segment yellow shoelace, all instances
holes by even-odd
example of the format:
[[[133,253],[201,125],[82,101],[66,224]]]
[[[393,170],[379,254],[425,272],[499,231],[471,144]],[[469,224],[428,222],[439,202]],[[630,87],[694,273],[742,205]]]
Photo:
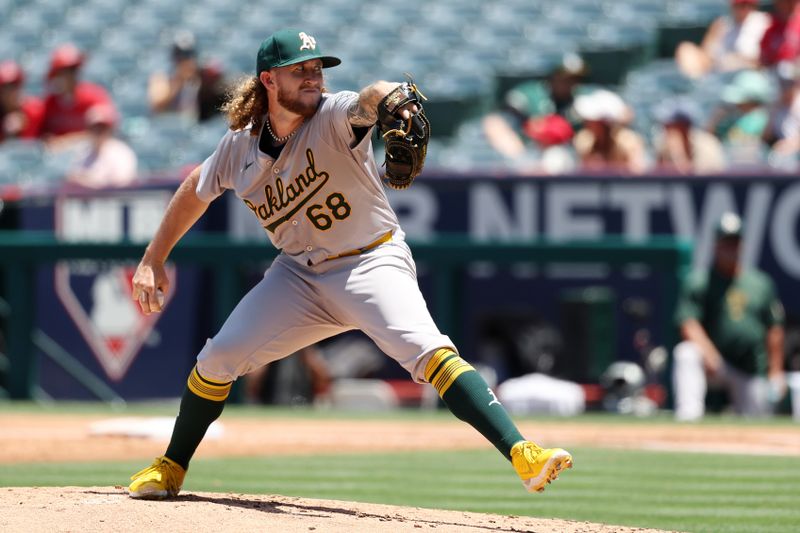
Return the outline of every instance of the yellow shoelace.
[[[174,479],[181,474],[180,473],[178,467],[165,460],[162,458],[156,458],[153,464],[136,473],[131,476],[131,481],[141,476],[164,469],[169,470],[174,470],[176,475],[177,476],[167,476],[171,479]]]

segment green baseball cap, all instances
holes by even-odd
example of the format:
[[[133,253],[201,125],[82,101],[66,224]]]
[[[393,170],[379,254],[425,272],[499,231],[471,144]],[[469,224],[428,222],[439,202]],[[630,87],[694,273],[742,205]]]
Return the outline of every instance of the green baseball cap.
[[[275,33],[263,41],[260,46],[257,55],[256,70],[257,74],[275,67],[280,67],[294,64],[313,59],[321,59],[323,68],[338,66],[342,62],[339,58],[331,56],[323,56],[314,37],[307,32],[294,28],[286,28]]]

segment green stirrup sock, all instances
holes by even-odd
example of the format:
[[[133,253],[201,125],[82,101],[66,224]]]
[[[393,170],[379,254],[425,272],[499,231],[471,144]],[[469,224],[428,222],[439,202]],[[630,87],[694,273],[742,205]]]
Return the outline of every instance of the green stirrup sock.
[[[186,388],[183,395],[170,442],[165,455],[187,470],[192,457],[203,438],[208,428],[222,413],[226,399],[232,386],[232,382],[224,383],[216,382],[202,378],[195,367],[190,375]]]
[[[441,349],[433,355],[426,366],[425,373],[426,380],[435,388],[446,405],[455,416],[471,425],[496,447],[506,459],[511,460],[510,451],[514,444],[525,439],[520,433],[504,408],[486,382],[474,368],[452,351],[448,349]]]

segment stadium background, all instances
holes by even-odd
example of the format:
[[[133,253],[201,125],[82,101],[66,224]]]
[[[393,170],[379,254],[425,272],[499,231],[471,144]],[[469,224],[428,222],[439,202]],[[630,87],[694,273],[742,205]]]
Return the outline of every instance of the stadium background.
[[[74,243],[145,243],[177,182],[212,151],[226,126],[218,119],[201,123],[148,113],[147,76],[168,68],[170,42],[178,27],[194,32],[202,60],[218,62],[229,79],[252,71],[255,46],[275,28],[293,25],[308,28],[328,52],[341,56],[343,64],[327,73],[330,90],[357,89],[377,78],[399,79],[410,70],[425,92],[434,128],[426,171],[410,191],[391,195],[412,243],[449,242],[464,235],[475,243],[578,242],[625,242],[644,249],[657,244],[657,235],[693,244],[695,266],[707,265],[714,219],[725,210],[737,210],[746,218],[745,261],[772,274],[788,311],[787,366],[799,365],[797,282],[800,275],[800,196],[795,177],[782,160],[778,169],[766,150],[743,156],[736,146],[727,146],[730,169],[722,175],[686,178],[654,172],[638,177],[574,173],[561,176],[527,176],[487,145],[480,118],[502,105],[504,93],[519,81],[545,78],[569,51],[579,53],[588,66],[587,83],[616,90],[635,112],[634,129],[650,141],[654,131],[653,107],[670,96],[687,95],[707,115],[729,77],[714,74],[694,82],[679,75],[672,56],[679,40],[699,41],[710,21],[728,9],[722,0],[572,0],[554,3],[541,0],[404,2],[401,13],[378,2],[351,0],[298,3],[259,1],[242,5],[208,0],[193,3],[107,0],[0,0],[0,59],[16,59],[26,72],[26,93],[41,94],[51,51],[62,42],[73,42],[88,53],[82,77],[107,87],[121,115],[119,134],[138,154],[141,181],[132,187],[91,192],[62,183],[66,164],[33,141],[0,143],[0,226],[14,243],[41,231]],[[676,271],[645,263],[609,268],[607,255],[576,264],[494,263],[466,260],[457,278],[437,276],[437,263],[420,261],[421,284],[435,314],[446,313],[467,358],[492,363],[499,379],[555,366],[556,375],[585,384],[591,410],[602,410],[600,375],[614,360],[635,361],[647,370],[648,395],[669,408],[667,367],[648,368],[646,358],[654,347],[669,348],[674,340],[665,288]],[[91,341],[93,292],[99,276],[116,275],[131,264],[77,261],[32,269],[30,307],[33,335],[21,354],[9,353],[8,346],[27,331],[15,330],[12,278],[7,275],[0,312],[4,337],[0,385],[13,396],[39,400],[104,400],[118,406],[129,400],[177,398],[198,346],[224,315],[227,302],[256,279],[263,260],[234,265],[235,285],[220,288],[216,270],[178,263],[176,293],[162,318],[116,340],[102,331]],[[206,233],[224,233],[234,243],[260,238],[258,246],[269,246],[235,200],[229,197],[214,208],[194,232],[200,241]],[[369,376],[389,381],[403,403],[425,401],[421,392],[402,383],[404,376],[388,362]],[[502,364],[487,355],[487,335],[505,344]],[[442,282],[454,284],[458,298],[441,308]],[[4,271],[13,262],[3,250]]]

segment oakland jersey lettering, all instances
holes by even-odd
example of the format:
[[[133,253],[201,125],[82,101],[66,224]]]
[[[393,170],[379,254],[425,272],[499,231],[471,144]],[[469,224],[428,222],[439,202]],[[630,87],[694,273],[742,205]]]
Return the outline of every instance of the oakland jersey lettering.
[[[272,184],[268,184],[264,187],[265,203],[256,206],[250,201],[244,198],[244,202],[260,220],[268,223],[262,226],[272,233],[279,226],[297,213],[329,180],[329,173],[323,170],[318,171],[315,166],[314,152],[310,148],[305,151],[308,165],[303,173],[300,174],[286,185],[281,177],[276,178],[274,188]],[[278,216],[285,209],[290,207],[308,188],[310,192],[298,202],[287,212],[275,220],[269,222],[274,216]]]

